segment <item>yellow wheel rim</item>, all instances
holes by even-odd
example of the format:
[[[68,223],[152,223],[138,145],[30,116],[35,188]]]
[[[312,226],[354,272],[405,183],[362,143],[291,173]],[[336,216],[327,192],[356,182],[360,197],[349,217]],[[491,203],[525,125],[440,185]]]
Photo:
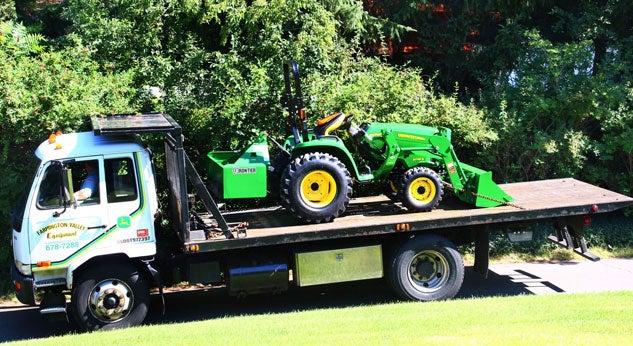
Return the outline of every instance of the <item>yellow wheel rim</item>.
[[[409,190],[413,198],[418,201],[424,203],[431,203],[437,194],[437,190],[433,180],[427,177],[421,177],[414,180],[410,185]]]
[[[328,172],[321,170],[317,170],[309,173],[305,176],[301,182],[300,189],[300,194],[303,201],[312,208],[323,208],[329,205],[333,201],[336,196],[337,190],[336,183],[333,176]]]

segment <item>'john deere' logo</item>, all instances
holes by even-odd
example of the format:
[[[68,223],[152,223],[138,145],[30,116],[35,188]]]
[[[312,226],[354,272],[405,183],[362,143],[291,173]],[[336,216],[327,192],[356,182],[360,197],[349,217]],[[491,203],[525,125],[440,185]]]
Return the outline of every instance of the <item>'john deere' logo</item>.
[[[131,218],[128,216],[122,216],[117,219],[117,226],[120,228],[127,228],[131,226]]]

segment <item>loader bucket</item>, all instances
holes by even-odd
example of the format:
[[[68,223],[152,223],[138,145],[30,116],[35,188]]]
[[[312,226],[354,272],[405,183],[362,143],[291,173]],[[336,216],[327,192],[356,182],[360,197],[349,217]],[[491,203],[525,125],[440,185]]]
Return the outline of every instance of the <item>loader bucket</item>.
[[[463,163],[461,163],[461,167],[467,177],[467,181],[464,187],[465,191],[457,195],[461,200],[479,207],[493,207],[501,205],[507,202],[512,202],[514,199],[502,190],[492,179],[492,172],[483,170]]]

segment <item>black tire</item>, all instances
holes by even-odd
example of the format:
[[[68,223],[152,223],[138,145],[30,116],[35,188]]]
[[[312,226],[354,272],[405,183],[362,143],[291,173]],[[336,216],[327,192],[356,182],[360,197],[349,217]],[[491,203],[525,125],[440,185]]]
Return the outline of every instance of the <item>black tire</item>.
[[[92,267],[78,277],[73,288],[71,299],[71,307],[72,315],[79,328],[86,331],[107,330],[136,326],[142,323],[147,313],[149,304],[149,289],[146,280],[138,269],[128,263],[109,263],[111,264]]]
[[[291,211],[302,221],[306,223],[313,223],[330,222],[344,212],[351,198],[352,192],[352,181],[349,173],[344,164],[335,157],[329,154],[316,152],[302,155],[294,159],[285,171],[281,180],[280,194],[283,201],[282,204]]]
[[[397,294],[406,300],[427,301],[449,299],[455,296],[461,287],[464,277],[464,264],[461,256],[452,243],[443,237],[435,235],[422,235],[410,239],[396,250],[391,258],[387,268],[387,276],[390,283]]]
[[[409,211],[418,212],[427,212],[437,207],[442,199],[444,192],[442,181],[438,174],[430,168],[422,167],[415,167],[406,171],[402,176],[398,192],[400,201]]]
[[[383,188],[383,194],[387,197],[392,201],[395,202],[399,202],[398,184],[393,180],[390,179],[385,182],[385,184]]]
[[[289,153],[283,151],[279,151],[273,158],[268,169],[268,174],[267,178],[268,184],[268,189],[270,196],[277,200],[280,200],[280,182],[284,171],[288,166],[291,160]]]

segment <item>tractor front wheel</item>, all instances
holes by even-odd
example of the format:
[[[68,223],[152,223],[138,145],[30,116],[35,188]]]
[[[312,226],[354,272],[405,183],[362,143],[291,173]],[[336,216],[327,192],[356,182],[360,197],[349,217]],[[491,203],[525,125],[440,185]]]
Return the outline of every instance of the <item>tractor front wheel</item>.
[[[330,222],[344,212],[351,198],[352,190],[352,181],[349,173],[344,164],[335,157],[329,154],[316,152],[302,155],[294,159],[283,173],[280,190],[283,203],[289,209],[302,221],[308,223]]]
[[[437,173],[430,168],[422,167],[415,167],[406,171],[402,177],[399,190],[398,189],[399,198],[402,202],[404,207],[411,211],[418,212],[423,212],[430,211],[438,206],[443,197],[444,191],[441,179]]]

